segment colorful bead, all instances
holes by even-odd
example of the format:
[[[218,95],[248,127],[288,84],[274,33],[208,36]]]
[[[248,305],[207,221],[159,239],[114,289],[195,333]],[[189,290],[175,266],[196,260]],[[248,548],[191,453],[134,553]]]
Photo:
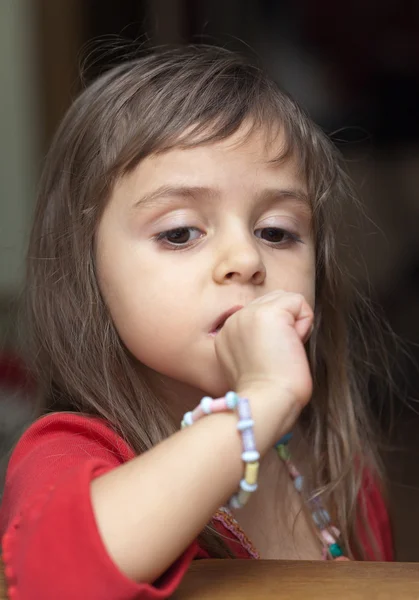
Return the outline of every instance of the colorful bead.
[[[329,551],[333,558],[336,558],[342,556],[343,552],[339,544],[335,543],[329,546]]]
[[[202,409],[200,405],[199,405],[192,411],[191,416],[192,414],[192,422],[194,423],[196,422],[204,416],[205,414]]]
[[[258,486],[257,483],[250,484],[244,479],[242,479],[240,483],[240,488],[245,491],[251,493],[256,491]]]
[[[237,494],[237,498],[241,507],[243,507],[248,501],[251,496],[252,492],[247,491],[242,489],[241,488]]]
[[[340,537],[340,532],[338,528],[333,526],[326,528],[328,529],[323,529],[319,532],[325,542],[329,545],[331,544],[335,544],[336,542]]]
[[[239,420],[246,420],[251,418],[251,411],[249,402],[247,398],[239,398],[238,404],[237,405],[237,409],[239,417]]]
[[[234,494],[230,499],[228,504],[230,509],[238,509],[242,508],[243,504],[239,501],[238,494]]]
[[[314,508],[321,508],[322,506],[322,504],[319,496],[315,496],[317,497],[311,498],[309,500],[309,504]]]
[[[219,398],[214,400],[213,400],[211,408],[211,413],[217,413],[227,411],[228,409],[225,399],[226,398]]]
[[[335,544],[336,542],[336,538],[326,529],[322,529],[320,532],[321,535],[326,544],[331,545]]]
[[[245,429],[245,430],[240,433],[242,433],[242,437],[243,447],[245,451],[252,451],[256,449],[255,446],[255,442],[254,438],[253,431],[252,429]]]
[[[312,513],[313,519],[318,528],[325,524],[329,524],[330,522],[330,516],[327,510],[323,508],[320,508]]]
[[[255,462],[259,460],[260,456],[259,452],[255,450],[251,451],[246,451],[242,453],[241,457],[244,463],[251,463]]]
[[[290,433],[284,435],[275,445],[276,448],[279,445],[285,445],[289,443],[293,436],[292,432],[288,432]]]
[[[231,391],[229,391],[225,396],[226,405],[229,410],[233,410],[237,407],[238,401],[238,396],[235,392]]]
[[[287,464],[288,471],[293,480],[294,479],[295,479],[300,475],[299,472],[294,465],[294,464],[288,461],[286,464]]]
[[[290,451],[287,445],[280,445],[278,446],[277,447],[277,451],[279,455],[282,460],[286,461],[290,460],[291,454],[290,456]]]
[[[255,462],[253,463],[247,463],[245,469],[245,473],[244,477],[247,483],[252,484],[256,483],[258,477],[259,463],[260,462]]]
[[[191,426],[193,423],[192,414],[191,410],[184,415],[182,423],[184,427],[189,426]]]
[[[341,534],[339,530],[334,526],[333,525],[329,527],[329,531],[334,535],[336,539],[339,539]]]
[[[245,419],[247,420],[242,420],[237,423],[237,430],[239,431],[243,431],[246,429],[252,428],[254,425],[254,421],[251,419]]]
[[[200,402],[200,406],[205,414],[207,415],[211,413],[211,407],[213,403],[213,399],[207,396],[206,396],[202,398]]]
[[[302,477],[304,476],[298,475],[294,480],[294,485],[297,491],[300,492],[302,491],[304,478]]]

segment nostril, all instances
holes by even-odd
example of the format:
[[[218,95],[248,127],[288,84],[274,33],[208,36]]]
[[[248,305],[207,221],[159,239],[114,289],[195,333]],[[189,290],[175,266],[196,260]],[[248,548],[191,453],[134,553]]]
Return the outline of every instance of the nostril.
[[[254,283],[256,284],[260,284],[264,282],[265,278],[265,271],[260,270],[256,272],[255,272],[252,278]]]

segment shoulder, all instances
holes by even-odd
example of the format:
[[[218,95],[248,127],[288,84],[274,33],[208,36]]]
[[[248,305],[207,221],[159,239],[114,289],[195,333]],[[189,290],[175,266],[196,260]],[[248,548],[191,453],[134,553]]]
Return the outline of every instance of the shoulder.
[[[38,454],[43,455],[42,448],[45,448],[47,453],[53,448],[66,454],[74,454],[81,453],[89,455],[91,450],[97,453],[100,448],[105,455],[113,455],[120,461],[125,462],[135,455],[129,446],[112,428],[107,422],[102,419],[76,413],[51,413],[35,421],[24,433],[17,444],[11,457],[9,468],[37,449]]]
[[[20,494],[26,493],[77,469],[84,468],[87,463],[99,465],[106,470],[116,467],[134,457],[134,453],[127,443],[115,432],[107,422],[99,418],[73,413],[53,413],[38,419],[25,431],[12,452],[7,468],[5,484],[5,497],[13,490],[19,490]]]
[[[9,464],[9,469],[29,456],[34,454],[38,455],[40,460],[52,458],[51,451],[65,456],[80,454],[87,456],[95,455],[114,456],[117,462],[125,462],[134,456],[132,449],[112,428],[107,422],[100,418],[74,413],[64,413],[52,413],[37,420],[27,429],[18,442],[12,454]]]
[[[74,413],[53,413],[37,420],[27,429],[18,442],[11,455],[7,469],[0,513],[0,529],[4,528],[4,523],[26,503],[40,495],[52,485],[57,486],[67,480],[74,482],[79,479],[88,480],[120,465],[134,457],[134,453],[125,441],[102,419]]]

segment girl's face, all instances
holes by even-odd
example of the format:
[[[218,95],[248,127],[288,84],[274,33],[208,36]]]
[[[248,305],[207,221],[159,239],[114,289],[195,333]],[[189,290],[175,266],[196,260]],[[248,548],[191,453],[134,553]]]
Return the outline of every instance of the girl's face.
[[[214,342],[217,325],[226,311],[243,306],[262,295],[277,289],[302,293],[312,307],[315,299],[315,254],[311,228],[311,213],[305,185],[292,158],[280,163],[268,163],[281,152],[281,136],[269,146],[263,131],[255,131],[246,139],[240,130],[228,140],[187,149],[175,149],[145,158],[135,170],[117,183],[99,226],[96,243],[99,284],[117,330],[128,349],[152,374],[159,374],[155,379],[197,394],[222,395],[229,389],[215,355]]]

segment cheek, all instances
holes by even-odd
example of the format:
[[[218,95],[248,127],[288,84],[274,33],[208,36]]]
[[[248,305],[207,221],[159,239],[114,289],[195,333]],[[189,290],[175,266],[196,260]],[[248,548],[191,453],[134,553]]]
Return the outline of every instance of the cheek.
[[[292,261],[287,264],[275,264],[275,277],[273,281],[272,289],[281,289],[285,291],[303,294],[306,300],[313,309],[315,302],[315,270],[314,261],[309,260],[299,261]]]
[[[296,280],[296,284],[299,288],[299,292],[302,293],[313,310],[315,306],[316,288],[316,268],[314,248],[310,245],[307,248],[307,254],[301,260],[294,270]]]
[[[316,294],[315,279],[314,274],[310,273],[301,285],[301,289],[300,291],[304,296],[310,306],[314,311]]]
[[[127,274],[120,264],[119,269],[109,269],[101,276],[101,288],[113,322],[123,343],[139,361],[156,370],[161,368],[161,362],[167,362],[167,357],[176,353],[181,349],[182,340],[186,340],[190,325],[191,316],[188,286],[180,285],[179,279],[172,273],[166,272],[164,277],[158,277],[155,268],[143,268],[129,269]]]

